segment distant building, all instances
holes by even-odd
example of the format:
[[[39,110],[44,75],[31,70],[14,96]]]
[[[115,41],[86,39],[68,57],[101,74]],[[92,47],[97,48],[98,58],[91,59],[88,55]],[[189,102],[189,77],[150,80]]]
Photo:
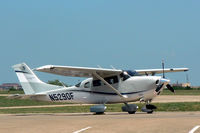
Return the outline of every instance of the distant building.
[[[23,89],[22,88],[22,86],[17,83],[5,83],[1,85],[0,86],[0,90],[8,90],[13,88],[17,90]]]
[[[191,84],[189,83],[180,83],[176,82],[178,83],[172,84],[172,86],[179,87],[191,87]]]
[[[191,86],[191,88],[199,89],[200,87],[200,86]]]

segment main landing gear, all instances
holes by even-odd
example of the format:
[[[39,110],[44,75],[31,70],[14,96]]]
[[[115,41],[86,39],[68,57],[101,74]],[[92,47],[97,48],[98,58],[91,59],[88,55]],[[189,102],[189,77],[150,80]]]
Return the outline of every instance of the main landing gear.
[[[91,107],[90,108],[90,112],[94,112],[94,114],[104,114],[105,111],[107,107],[103,104],[99,105],[95,105]],[[135,114],[136,110],[137,112],[138,106],[134,104],[129,104],[125,103],[125,106],[122,106],[122,111],[127,112],[130,114]]]
[[[104,114],[105,111],[107,107],[103,104],[99,105],[95,105],[91,107],[90,108],[90,112],[94,112],[96,114]]]
[[[136,114],[134,113],[138,110],[138,106],[136,104],[132,104],[124,103],[126,105],[122,106],[122,111],[124,112],[128,112],[130,114]],[[99,105],[95,105],[91,107],[90,108],[90,112],[94,112],[94,114],[104,114],[105,111],[107,107],[103,104]],[[157,110],[157,107],[151,104],[147,103],[144,107],[141,108],[142,112],[147,112],[145,113],[151,114],[153,113],[156,108]]]
[[[124,102],[125,106],[122,106],[122,111],[127,112],[130,114],[136,114],[134,113],[138,110],[138,106],[135,104],[131,104],[125,103]],[[144,112],[149,113],[147,114],[152,114],[154,111],[155,110],[158,108],[154,105],[148,103],[151,101],[149,101],[145,103],[147,104],[143,107],[142,107],[141,111]]]
[[[127,104],[126,102],[125,106],[122,106],[122,111],[127,112],[130,114],[136,114],[134,113],[138,110],[138,106],[134,104]],[[142,106],[142,110],[141,108],[142,112],[145,112],[149,114],[153,113],[156,108],[157,110],[157,107],[153,105],[149,104],[146,104],[143,108]]]
[[[122,111],[124,112],[128,112],[130,114],[135,114],[136,110],[137,112],[138,106],[134,104],[123,103],[126,105],[124,106],[122,106]]]

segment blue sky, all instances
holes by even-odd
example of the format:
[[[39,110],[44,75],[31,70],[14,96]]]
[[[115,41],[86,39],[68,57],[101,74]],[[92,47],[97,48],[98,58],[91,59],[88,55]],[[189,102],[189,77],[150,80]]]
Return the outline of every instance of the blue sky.
[[[142,1],[128,0],[124,1],[120,0],[101,0],[97,1],[91,0],[75,0],[71,1],[63,0],[56,1],[52,0],[35,0],[31,1],[23,0],[11,1],[0,1],[0,44],[1,48],[0,57],[1,62],[0,77],[0,83],[9,82],[18,82],[17,78],[11,66],[18,63],[25,62],[32,68],[38,67],[44,65],[50,64],[61,65],[80,66],[97,67],[97,64],[108,69],[112,64],[115,68],[122,69],[138,69],[161,68],[161,59],[165,60],[166,67],[186,67],[190,68],[188,75],[192,85],[200,85],[199,79],[200,69],[199,53],[200,47],[200,1],[196,0],[170,0],[166,1],[154,0],[140,0]],[[78,82],[78,78],[72,78],[48,74],[37,72],[36,74],[44,81],[55,79],[71,84]],[[174,82],[178,81],[181,82],[186,82],[186,73],[171,73],[166,75]]]

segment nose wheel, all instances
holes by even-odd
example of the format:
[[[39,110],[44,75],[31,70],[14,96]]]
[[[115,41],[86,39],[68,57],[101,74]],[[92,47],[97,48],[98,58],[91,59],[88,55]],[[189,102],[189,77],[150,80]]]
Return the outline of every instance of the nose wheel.
[[[142,111],[148,113],[148,114],[152,114],[153,113],[156,108],[157,110],[157,107],[156,106],[151,104],[149,104],[145,105],[143,108],[142,106]]]
[[[141,111],[144,112],[149,113],[147,114],[152,114],[154,111],[155,110],[158,108],[154,105],[150,104],[151,100],[147,100],[149,101],[146,101],[146,105],[142,107]]]

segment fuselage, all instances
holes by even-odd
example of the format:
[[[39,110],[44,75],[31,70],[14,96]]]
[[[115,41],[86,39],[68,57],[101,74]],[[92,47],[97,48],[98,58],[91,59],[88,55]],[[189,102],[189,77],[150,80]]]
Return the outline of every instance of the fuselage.
[[[115,88],[124,96],[127,97],[122,99],[119,95],[118,95],[110,88],[98,79],[89,78],[83,81],[75,86],[69,87],[60,87],[59,89],[47,91],[39,94],[45,94],[45,95],[37,97],[37,99],[41,100],[50,101],[62,102],[79,103],[100,104],[113,103],[132,102],[141,100],[144,101],[152,100],[156,95],[157,97],[158,92],[154,92],[158,86],[161,79],[161,77],[159,76],[133,76],[125,79],[121,77],[119,75],[117,76],[113,76],[105,78],[104,79]],[[161,92],[164,86],[158,91]]]

